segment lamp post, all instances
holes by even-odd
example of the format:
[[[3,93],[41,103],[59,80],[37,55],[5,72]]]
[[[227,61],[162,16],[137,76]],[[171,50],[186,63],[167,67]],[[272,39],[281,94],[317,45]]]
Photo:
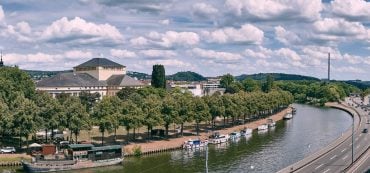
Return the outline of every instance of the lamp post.
[[[353,120],[352,127],[352,160],[351,164],[353,164],[354,160],[354,114],[352,113]]]

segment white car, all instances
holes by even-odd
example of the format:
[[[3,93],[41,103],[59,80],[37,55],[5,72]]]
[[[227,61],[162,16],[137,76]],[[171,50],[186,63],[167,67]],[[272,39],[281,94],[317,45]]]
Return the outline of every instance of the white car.
[[[0,152],[4,154],[5,153],[15,153],[16,151],[14,147],[4,147],[6,148],[2,148],[0,151]]]

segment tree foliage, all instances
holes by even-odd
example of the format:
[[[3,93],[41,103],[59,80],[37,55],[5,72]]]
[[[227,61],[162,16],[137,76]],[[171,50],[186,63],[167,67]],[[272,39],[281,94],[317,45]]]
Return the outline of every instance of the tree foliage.
[[[154,65],[153,68],[152,74],[151,85],[156,88],[166,88],[165,70],[165,69],[163,65],[156,64],[158,65]]]

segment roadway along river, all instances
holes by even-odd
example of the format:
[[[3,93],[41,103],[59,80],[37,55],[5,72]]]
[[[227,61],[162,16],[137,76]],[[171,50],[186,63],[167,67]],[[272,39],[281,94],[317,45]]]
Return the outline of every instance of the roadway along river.
[[[329,108],[319,108],[306,105],[294,104],[297,109],[297,113],[292,120],[278,122],[275,128],[265,133],[254,132],[251,138],[243,138],[239,141],[220,146],[209,145],[209,172],[239,172],[266,173],[275,172],[291,164],[300,160],[336,139],[346,130],[351,127],[352,119],[346,112]],[[195,152],[179,151],[163,153],[137,158],[125,158],[123,166],[115,166],[107,168],[102,168],[78,171],[79,173],[102,172],[124,173],[143,172],[151,173],[156,172],[166,172],[170,173],[181,172],[205,172],[205,150]]]

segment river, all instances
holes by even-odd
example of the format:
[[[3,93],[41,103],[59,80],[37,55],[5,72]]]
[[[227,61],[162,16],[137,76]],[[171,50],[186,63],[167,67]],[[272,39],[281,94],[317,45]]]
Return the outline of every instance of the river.
[[[232,142],[222,145],[210,145],[208,152],[208,164],[209,172],[237,172],[266,173],[275,172],[291,164],[300,160],[330,143],[341,135],[345,131],[351,127],[352,119],[346,112],[340,110],[328,108],[320,108],[307,105],[293,104],[297,109],[297,114],[290,120],[277,122],[276,127],[264,133],[254,131],[252,136],[248,138],[242,138],[238,141]],[[199,151],[178,151],[162,153],[138,158],[133,157],[129,158],[125,158],[123,165],[104,168],[91,169],[78,171],[78,173],[113,172],[114,173],[133,173],[137,172],[144,173],[157,173],[161,172],[165,173],[188,172],[205,172],[205,150]]]

